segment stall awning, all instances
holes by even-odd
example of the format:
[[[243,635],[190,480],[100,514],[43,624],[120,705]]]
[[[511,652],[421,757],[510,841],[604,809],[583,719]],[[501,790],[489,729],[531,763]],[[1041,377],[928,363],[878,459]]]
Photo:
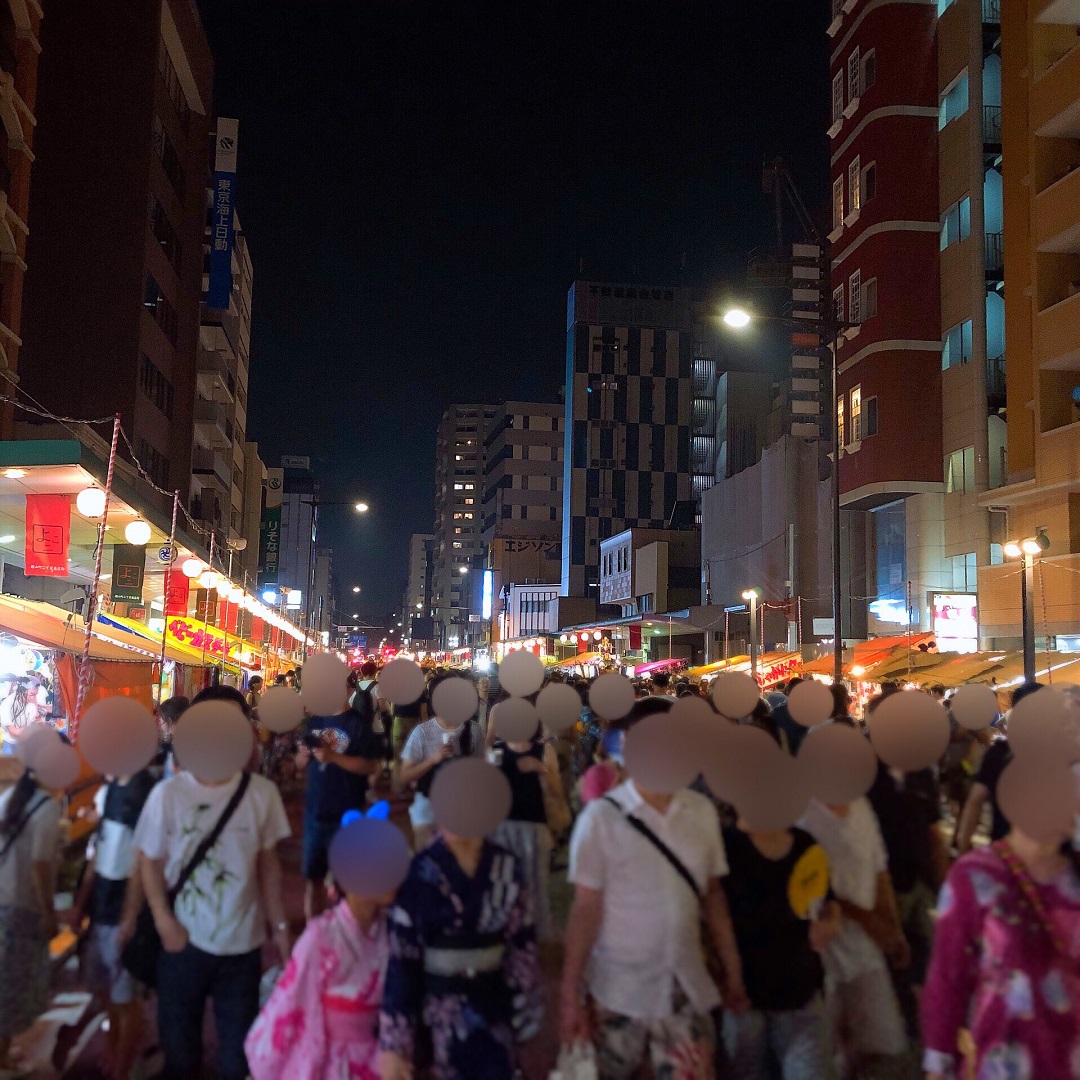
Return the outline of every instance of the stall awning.
[[[603,658],[603,654],[596,652],[578,654],[571,658],[561,661],[556,667],[560,669],[571,669],[575,667],[588,665],[597,663]]]
[[[693,677],[708,677],[742,664],[749,665],[749,655],[741,654],[726,659],[713,662],[709,664],[689,669],[687,674]]]
[[[634,670],[634,676],[637,677],[654,673],[678,666],[686,663],[685,658],[680,658],[676,657],[651,662],[637,666]]]

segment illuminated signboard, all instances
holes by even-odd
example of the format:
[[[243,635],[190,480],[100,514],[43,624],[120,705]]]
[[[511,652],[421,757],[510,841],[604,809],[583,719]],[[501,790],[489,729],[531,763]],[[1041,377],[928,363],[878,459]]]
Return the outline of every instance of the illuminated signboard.
[[[484,570],[483,577],[482,602],[482,608],[481,617],[485,620],[491,619],[493,607],[493,570]]]
[[[932,625],[939,652],[975,652],[978,648],[977,594],[971,593],[933,593],[931,597]]]

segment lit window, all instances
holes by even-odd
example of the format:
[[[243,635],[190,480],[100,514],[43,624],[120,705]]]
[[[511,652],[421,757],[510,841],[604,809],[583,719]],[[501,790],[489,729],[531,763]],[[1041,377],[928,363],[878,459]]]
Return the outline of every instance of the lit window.
[[[844,399],[841,395],[837,402],[837,424],[838,442],[840,446],[845,446]]]
[[[944,250],[951,245],[967,239],[970,235],[970,198],[966,197],[947,209],[941,219],[940,242],[940,249]]]
[[[945,489],[947,493],[966,493],[974,490],[974,447],[970,446],[953,452],[945,457]]]
[[[849,213],[853,214],[861,208],[861,167],[860,158],[857,154],[848,165],[848,185]]]
[[[972,357],[972,320],[967,320],[949,329],[943,338],[942,349],[942,371],[968,363]]]
[[[850,411],[851,437],[853,443],[860,443],[862,438],[861,421],[862,417],[861,396],[861,386],[857,386],[852,389],[850,393]]]
[[[939,104],[939,130],[966,112],[969,104],[968,81],[968,74],[966,69],[941,96]]]

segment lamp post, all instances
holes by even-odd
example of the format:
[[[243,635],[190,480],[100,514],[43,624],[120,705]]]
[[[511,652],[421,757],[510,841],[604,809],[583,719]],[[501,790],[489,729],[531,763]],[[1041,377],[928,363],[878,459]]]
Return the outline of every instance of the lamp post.
[[[300,504],[311,507],[311,522],[308,557],[307,576],[302,596],[302,606],[301,627],[305,635],[304,656],[310,655],[306,639],[312,635],[311,617],[314,613],[312,609],[311,598],[314,588],[314,582],[316,571],[316,553],[318,513],[319,506],[336,506],[351,505],[356,513],[365,514],[370,510],[369,504],[363,501],[341,500],[322,500],[314,493],[311,499],[299,499]]]
[[[833,681],[839,685],[843,676],[843,656],[841,588],[842,584],[841,555],[841,513],[839,464],[841,453],[839,425],[835,413],[838,401],[837,388],[838,349],[840,336],[854,325],[836,319],[831,313],[817,324],[794,318],[753,314],[742,308],[734,307],[724,313],[723,320],[728,327],[738,331],[745,330],[754,321],[777,322],[804,330],[823,331],[829,336],[831,357],[831,402],[832,454],[833,460],[831,492],[833,533],[832,542],[834,662],[833,667]]]
[[[752,678],[757,679],[758,644],[758,632],[757,628],[758,612],[758,602],[762,591],[756,587],[743,592],[742,596],[749,604],[750,638],[749,646],[750,658],[750,672]]]
[[[1024,672],[1025,683],[1035,682],[1034,578],[1034,558],[1041,555],[1049,546],[1049,539],[1044,528],[1039,527],[1034,535],[1018,541],[1008,541],[1003,548],[1003,552],[1006,557],[1012,559],[1022,559],[1021,594],[1023,633]]]

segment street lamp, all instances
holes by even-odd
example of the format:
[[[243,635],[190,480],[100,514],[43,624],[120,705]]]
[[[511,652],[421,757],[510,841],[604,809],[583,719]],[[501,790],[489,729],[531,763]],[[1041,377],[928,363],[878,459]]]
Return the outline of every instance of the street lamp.
[[[841,517],[839,464],[841,453],[839,425],[835,413],[837,406],[837,377],[839,342],[841,334],[857,325],[837,320],[831,308],[819,324],[796,318],[752,314],[744,309],[735,307],[727,310],[722,317],[726,325],[737,330],[746,329],[753,320],[777,322],[806,331],[817,332],[819,327],[829,335],[831,356],[831,415],[833,468],[832,473],[832,501],[833,535],[832,540],[834,660],[833,681],[840,685],[843,677],[843,658],[841,586],[841,540],[840,527]]]
[[[749,601],[750,635],[750,653],[751,677],[757,680],[758,640],[757,624],[758,602],[762,591],[756,587],[743,592],[742,599]]]
[[[366,513],[369,509],[369,505],[366,503],[361,501],[354,504],[354,508],[356,512],[361,513]]]
[[[1009,541],[1003,547],[1003,553],[1008,559],[1023,559],[1023,572],[1021,578],[1021,591],[1023,634],[1024,672],[1025,682],[1035,682],[1034,584],[1034,557],[1039,556],[1049,548],[1050,542],[1044,527],[1038,527],[1034,536],[1028,537],[1018,541]]]

